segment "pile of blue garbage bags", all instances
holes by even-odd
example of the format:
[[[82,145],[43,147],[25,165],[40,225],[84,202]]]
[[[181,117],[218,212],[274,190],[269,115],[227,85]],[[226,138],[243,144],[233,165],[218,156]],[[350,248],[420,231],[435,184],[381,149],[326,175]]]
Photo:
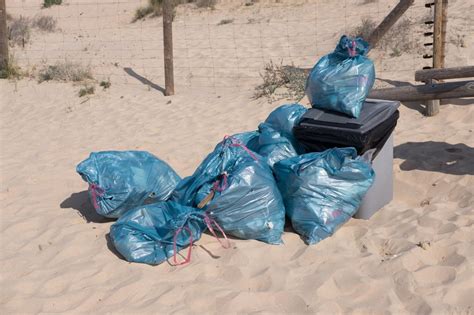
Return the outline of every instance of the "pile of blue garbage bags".
[[[293,128],[308,109],[296,103],[277,107],[256,130],[225,137],[204,160],[191,176],[181,179],[169,165],[152,154],[142,151],[114,151],[94,152],[77,166],[77,172],[89,185],[89,195],[96,212],[103,216],[118,219],[111,227],[110,236],[117,251],[128,261],[155,265],[171,259],[175,265],[189,262],[192,246],[206,230],[216,236],[220,233],[222,241],[227,235],[242,239],[250,239],[276,245],[281,244],[286,218],[307,244],[314,244],[330,236],[356,213],[365,194],[373,183],[375,174],[369,162],[358,155],[354,148],[334,148],[321,152],[305,152],[293,135]],[[314,73],[329,65],[350,69],[367,60],[359,59],[367,48],[359,39],[353,40],[343,37],[332,57],[321,65],[316,65],[308,79],[307,92],[318,99],[325,99],[320,93],[326,93],[334,82],[315,88],[320,77]],[[358,103],[348,104],[341,95],[323,104],[332,108],[339,108],[356,116]],[[343,93],[356,93],[350,87],[351,82],[344,81]],[[335,68],[329,75],[326,68],[324,74],[331,80],[336,80]],[[187,253],[177,257],[177,253],[185,248]],[[363,101],[359,91],[356,98]]]

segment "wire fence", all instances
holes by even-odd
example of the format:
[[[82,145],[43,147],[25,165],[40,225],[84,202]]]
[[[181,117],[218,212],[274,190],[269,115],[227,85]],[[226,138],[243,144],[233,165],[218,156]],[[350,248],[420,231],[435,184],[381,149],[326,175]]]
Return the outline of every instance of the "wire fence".
[[[220,0],[214,8],[198,8],[192,3],[178,6],[173,24],[175,83],[177,90],[206,88],[217,92],[224,89],[239,90],[251,90],[262,81],[261,74],[266,64],[270,62],[302,68],[311,68],[319,58],[333,50],[340,36],[364,30],[362,22],[378,24],[398,2],[394,1],[349,0],[339,1],[330,0],[230,1]],[[150,17],[132,22],[137,9],[147,5],[148,1],[120,0],[66,0],[61,4],[41,9],[43,1],[27,0],[9,0],[7,4],[7,11],[11,18],[43,16],[50,16],[56,20],[57,26],[54,32],[32,30],[28,43],[11,47],[15,60],[24,68],[35,69],[66,60],[79,63],[91,68],[96,79],[109,79],[114,84],[143,85],[144,81],[164,87],[163,42],[162,17]],[[378,77],[384,79],[413,80],[413,72],[431,64],[432,60],[422,58],[432,48],[423,44],[431,40],[422,35],[433,27],[424,23],[432,14],[431,9],[424,7],[425,0],[418,0],[409,10],[399,31],[390,48],[384,47],[372,50],[370,57],[374,60]],[[397,45],[397,41],[412,43],[409,47]],[[468,23],[467,29],[473,29]]]

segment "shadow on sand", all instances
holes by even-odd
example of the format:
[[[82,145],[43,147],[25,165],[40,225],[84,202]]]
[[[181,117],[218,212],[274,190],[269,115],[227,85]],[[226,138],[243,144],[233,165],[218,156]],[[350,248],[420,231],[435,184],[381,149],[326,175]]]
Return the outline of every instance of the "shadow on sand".
[[[451,144],[444,142],[426,141],[428,142],[409,142],[399,145],[394,148],[394,157],[405,160],[400,166],[401,170],[408,171],[416,169],[420,170],[437,172],[455,175],[474,175],[474,148],[470,147],[463,143],[455,144]]]
[[[132,68],[126,67],[125,66],[124,70],[127,74],[133,77],[145,85],[146,85],[154,89],[159,91],[164,94],[165,90],[164,88],[154,83],[142,76],[135,72]]]
[[[86,221],[87,223],[91,222],[96,223],[100,223],[111,222],[115,219],[111,219],[100,216],[95,210],[92,205],[89,198],[88,191],[81,191],[83,192],[75,193],[71,194],[71,196],[65,199],[60,205],[61,208],[66,209],[72,209],[77,210]]]

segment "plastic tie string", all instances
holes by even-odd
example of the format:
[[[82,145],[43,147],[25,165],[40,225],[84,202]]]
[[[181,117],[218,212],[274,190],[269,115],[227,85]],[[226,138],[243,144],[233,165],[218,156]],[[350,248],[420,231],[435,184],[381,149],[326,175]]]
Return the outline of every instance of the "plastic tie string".
[[[97,185],[92,183],[92,184],[89,185],[89,191],[91,195],[92,202],[95,209],[96,210],[100,209],[99,208],[99,206],[97,198],[103,196],[105,193],[104,189]]]
[[[230,144],[227,146],[234,147],[239,147],[243,149],[245,151],[256,161],[258,161],[258,159],[252,151],[239,140],[231,136],[226,135],[224,138],[224,141],[229,139],[230,140]]]
[[[246,152],[256,161],[258,161],[258,159],[252,151],[247,147],[239,140],[231,136],[226,135],[224,138],[224,147],[237,147],[241,148]],[[228,176],[227,172],[224,171],[221,175],[222,177],[214,182],[212,189],[216,192],[223,192],[228,186]]]
[[[351,57],[355,57],[356,55],[356,44],[355,40],[352,40],[352,48],[351,46],[347,47],[349,54]]]
[[[173,242],[173,259],[175,266],[183,265],[189,263],[191,260],[191,255],[193,243],[193,237],[192,232],[190,228],[185,226],[186,227],[181,227],[177,229],[174,235]],[[178,263],[177,256],[177,251],[178,253],[177,246],[177,238],[179,234],[183,229],[187,231],[189,234],[189,245],[188,252],[185,259],[183,261],[179,262]]]
[[[219,179],[214,182],[213,187],[212,189],[215,191],[220,192],[224,191],[228,186],[228,176],[227,172],[224,172],[222,175],[222,181],[220,180]]]
[[[206,213],[204,217],[204,221],[206,224],[209,230],[218,241],[221,245],[222,247],[226,249],[230,248],[230,242],[227,237],[225,233],[221,227],[213,218],[209,217],[207,213]],[[213,228],[213,223],[221,233],[226,242],[226,245],[224,245],[223,241],[218,237]]]
[[[191,260],[192,248],[194,242],[192,232],[190,228],[186,226],[182,226],[177,229],[174,235],[173,242],[173,261],[175,266],[183,265],[189,263]],[[213,218],[209,217],[206,212],[204,215],[204,221],[211,234],[216,238],[223,248],[227,249],[231,246],[230,242],[225,233],[221,227]],[[178,251],[177,244],[177,239],[182,230],[188,231],[189,235],[189,245],[187,254],[184,260],[178,263],[177,255]],[[213,224],[217,228],[222,235],[225,240],[225,243],[218,237],[213,227]]]

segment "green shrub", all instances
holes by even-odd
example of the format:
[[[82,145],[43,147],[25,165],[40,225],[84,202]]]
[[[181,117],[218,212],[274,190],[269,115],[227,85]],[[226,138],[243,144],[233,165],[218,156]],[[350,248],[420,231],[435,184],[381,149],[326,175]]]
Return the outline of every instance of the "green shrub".
[[[80,97],[87,96],[85,95],[90,95],[95,93],[95,87],[91,85],[88,85],[86,84],[79,90],[78,95]]]
[[[233,23],[234,19],[224,19],[220,21],[217,25],[224,25]]]
[[[196,6],[199,8],[209,8],[213,9],[217,3],[217,0],[197,0],[196,2]]]
[[[16,63],[15,59],[11,55],[9,59],[10,60],[6,63],[5,67],[1,67],[0,70],[0,79],[18,79],[22,77],[21,69],[20,68]]]
[[[62,4],[62,0],[44,0],[43,4],[43,8],[48,8],[54,5],[60,5]]]
[[[102,80],[99,85],[102,87],[103,87],[104,90],[110,88],[111,84],[110,79],[106,80]]]

